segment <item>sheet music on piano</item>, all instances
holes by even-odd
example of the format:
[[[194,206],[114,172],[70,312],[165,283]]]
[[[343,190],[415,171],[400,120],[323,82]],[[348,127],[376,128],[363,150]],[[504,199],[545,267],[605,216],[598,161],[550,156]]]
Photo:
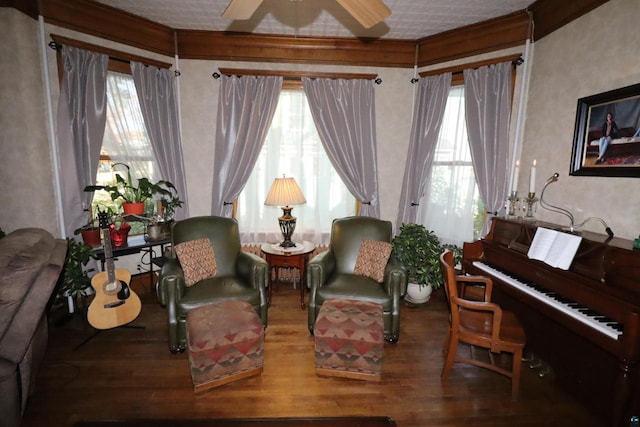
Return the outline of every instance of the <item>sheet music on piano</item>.
[[[532,243],[527,254],[528,258],[539,260],[553,267],[568,270],[574,258],[580,244],[582,237],[542,227],[537,227]]]

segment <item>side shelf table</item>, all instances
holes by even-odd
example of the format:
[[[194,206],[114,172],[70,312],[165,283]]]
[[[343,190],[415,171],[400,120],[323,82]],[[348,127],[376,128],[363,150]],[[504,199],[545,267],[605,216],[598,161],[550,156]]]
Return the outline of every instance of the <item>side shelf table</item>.
[[[306,266],[311,252],[315,249],[315,245],[307,241],[302,242],[296,242],[296,247],[290,248],[280,248],[278,244],[264,243],[261,246],[261,251],[264,255],[270,269],[276,269],[276,277],[275,282],[279,282],[278,267],[291,268],[298,268],[300,275],[300,304],[302,309],[307,308],[304,299],[304,290],[306,286]],[[269,305],[271,302],[273,284],[270,278],[269,282],[268,293]]]
[[[164,255],[165,247],[171,245],[171,239],[167,238],[158,240],[147,240],[140,236],[130,236],[127,244],[119,247],[114,247],[112,251],[113,258],[126,255],[142,253],[140,264],[148,268],[149,279],[150,286],[153,287],[154,270],[153,265],[159,265],[154,260],[156,259],[154,247],[159,247],[160,251],[160,256]],[[104,271],[105,265],[105,255],[103,247],[100,246],[93,249],[92,254],[101,262],[101,270]]]

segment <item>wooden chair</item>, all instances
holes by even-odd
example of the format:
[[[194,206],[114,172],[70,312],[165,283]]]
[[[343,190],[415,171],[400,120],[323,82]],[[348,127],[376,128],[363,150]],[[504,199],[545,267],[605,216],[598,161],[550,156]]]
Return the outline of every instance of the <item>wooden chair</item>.
[[[447,250],[440,257],[445,286],[445,290],[450,308],[450,327],[446,341],[447,351],[446,361],[441,376],[443,380],[447,378],[454,362],[470,364],[488,369],[511,378],[512,386],[512,400],[517,400],[520,379],[522,355],[526,340],[524,331],[519,321],[513,313],[502,310],[499,305],[491,302],[492,282],[489,277],[456,275],[453,253]],[[457,357],[458,342],[466,343],[474,347],[489,349],[489,362],[469,357]],[[494,353],[512,353],[512,365],[510,370],[495,364]],[[465,298],[469,284],[474,285],[474,297],[478,297],[477,284],[485,284],[484,299],[479,301]]]

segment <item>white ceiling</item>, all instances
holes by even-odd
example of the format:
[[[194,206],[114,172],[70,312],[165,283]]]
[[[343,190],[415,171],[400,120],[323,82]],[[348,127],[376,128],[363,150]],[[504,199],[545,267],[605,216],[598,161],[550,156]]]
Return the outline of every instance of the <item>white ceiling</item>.
[[[417,39],[526,9],[535,0],[384,0],[392,12],[391,17],[367,30],[356,21],[334,0],[265,0],[252,17],[246,21],[234,21],[222,20],[221,15],[230,0],[96,0],[102,3],[177,29],[221,31],[235,31],[296,36],[345,37],[376,37],[392,39]]]

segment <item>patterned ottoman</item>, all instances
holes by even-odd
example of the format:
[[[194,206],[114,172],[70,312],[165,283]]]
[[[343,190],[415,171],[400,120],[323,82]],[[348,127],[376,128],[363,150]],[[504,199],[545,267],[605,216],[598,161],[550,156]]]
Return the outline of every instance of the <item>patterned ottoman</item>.
[[[344,299],[328,299],[323,304],[317,317],[314,328],[316,375],[333,376],[357,379],[380,381],[383,356],[384,335],[382,306],[378,303]]]
[[[248,302],[231,300],[223,302],[211,304],[193,309],[187,315],[187,350],[195,394],[217,386],[248,377],[261,374],[263,369],[264,327],[258,315]]]

